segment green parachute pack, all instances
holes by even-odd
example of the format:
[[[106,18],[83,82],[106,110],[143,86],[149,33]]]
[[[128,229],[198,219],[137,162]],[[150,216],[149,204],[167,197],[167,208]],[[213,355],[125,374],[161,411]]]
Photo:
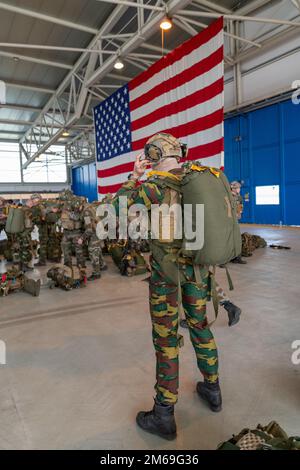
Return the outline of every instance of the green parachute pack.
[[[235,203],[232,196],[229,183],[225,175],[221,170],[201,165],[200,162],[184,164],[185,172],[184,176],[178,176],[172,173],[155,171],[149,173],[150,180],[163,189],[169,188],[164,201],[169,204],[176,201],[176,197],[172,196],[172,191],[177,193],[177,201],[184,207],[189,204],[192,209],[190,224],[193,231],[195,232],[199,223],[196,216],[196,205],[202,205],[204,210],[204,243],[201,249],[186,249],[187,242],[191,243],[194,240],[187,240],[185,232],[180,240],[172,237],[168,240],[151,241],[151,248],[154,257],[168,277],[174,281],[178,280],[178,270],[176,266],[176,257],[180,256],[190,258],[195,266],[203,265],[214,266],[227,263],[232,259],[240,255],[241,251],[241,236],[235,208]],[[165,254],[161,247],[162,242],[167,246],[177,248],[175,256]]]
[[[289,437],[276,421],[272,421],[266,426],[261,426],[259,423],[256,428],[252,430],[248,428],[243,429],[239,434],[235,435],[230,439],[222,443],[218,446],[217,450],[292,450],[300,450],[300,437],[298,436]]]
[[[10,207],[7,218],[6,223],[5,229],[6,233],[13,234],[15,234],[23,232],[25,228],[25,213],[23,209],[22,208]]]

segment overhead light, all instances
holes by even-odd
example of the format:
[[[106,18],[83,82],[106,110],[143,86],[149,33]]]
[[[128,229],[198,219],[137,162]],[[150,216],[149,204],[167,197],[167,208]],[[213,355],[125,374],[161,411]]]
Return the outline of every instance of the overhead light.
[[[172,24],[171,20],[168,18],[164,18],[160,24],[160,28],[164,31],[166,31],[172,28],[173,25]]]
[[[124,63],[120,60],[119,59],[115,62],[114,67],[115,69],[120,70],[124,68]]]
[[[62,134],[63,137],[69,137],[70,135],[70,133],[66,130],[64,130],[64,132]]]

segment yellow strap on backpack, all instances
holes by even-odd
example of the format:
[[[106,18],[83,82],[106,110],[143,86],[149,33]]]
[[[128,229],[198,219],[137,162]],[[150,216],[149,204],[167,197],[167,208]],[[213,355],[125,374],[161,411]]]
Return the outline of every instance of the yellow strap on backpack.
[[[166,178],[166,177],[179,181],[181,180],[181,177],[173,174],[169,172],[163,171],[157,171],[153,170],[148,173],[147,178],[151,178],[153,176],[161,176]]]
[[[220,171],[212,167],[199,166],[195,164],[192,164],[191,169],[191,170],[196,171],[202,172],[203,171],[207,170],[207,169],[214,175],[218,178],[220,177]]]

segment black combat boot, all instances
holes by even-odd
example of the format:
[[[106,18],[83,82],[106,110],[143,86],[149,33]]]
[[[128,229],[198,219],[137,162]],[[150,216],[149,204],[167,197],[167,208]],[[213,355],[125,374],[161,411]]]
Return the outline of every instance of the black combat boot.
[[[238,264],[246,264],[248,263],[244,260],[243,260],[241,256],[239,256],[237,257],[232,259],[231,262],[231,263]]]
[[[101,273],[92,273],[87,279],[88,281],[92,281],[98,279],[102,278],[101,277]]]
[[[230,301],[228,300],[229,301],[224,301],[220,303],[228,313],[228,325],[231,326],[232,326],[238,323],[240,318],[241,313],[241,309]]]
[[[156,401],[152,410],[148,412],[142,412],[142,411],[137,414],[136,421],[139,427],[140,427],[145,431],[151,433],[168,440],[172,440],[176,438],[176,424],[174,414],[174,405],[167,405],[161,404]]]
[[[204,382],[199,382],[197,383],[197,387],[196,389],[199,396],[201,398],[207,402],[211,410],[215,412],[218,412],[222,410],[222,399],[221,392],[219,384],[219,382],[215,383],[209,383],[209,382],[205,380]]]

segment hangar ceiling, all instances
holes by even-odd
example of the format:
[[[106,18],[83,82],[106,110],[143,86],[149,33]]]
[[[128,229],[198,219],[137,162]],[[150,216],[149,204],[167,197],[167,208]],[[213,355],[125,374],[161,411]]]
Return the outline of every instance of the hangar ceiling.
[[[159,24],[162,18],[167,15],[173,19],[173,28],[165,37],[165,53],[172,49],[202,29],[222,13],[225,19],[225,69],[229,78],[233,76],[235,83],[236,103],[240,102],[239,85],[240,63],[248,57],[254,57],[265,48],[294,35],[299,37],[300,0],[221,0],[217,1],[205,0],[50,0],[0,0],[0,80],[5,82],[7,90],[6,104],[0,105],[0,141],[20,141],[24,169],[52,145],[57,143],[66,145],[70,152],[84,152],[86,157],[93,154],[93,141],[91,131],[93,126],[92,108],[118,88],[160,58],[162,54]],[[125,64],[123,71],[116,71],[113,65],[119,56]],[[268,17],[264,16],[265,8],[273,7],[268,12]],[[69,133],[68,137],[61,136],[66,128]]]

